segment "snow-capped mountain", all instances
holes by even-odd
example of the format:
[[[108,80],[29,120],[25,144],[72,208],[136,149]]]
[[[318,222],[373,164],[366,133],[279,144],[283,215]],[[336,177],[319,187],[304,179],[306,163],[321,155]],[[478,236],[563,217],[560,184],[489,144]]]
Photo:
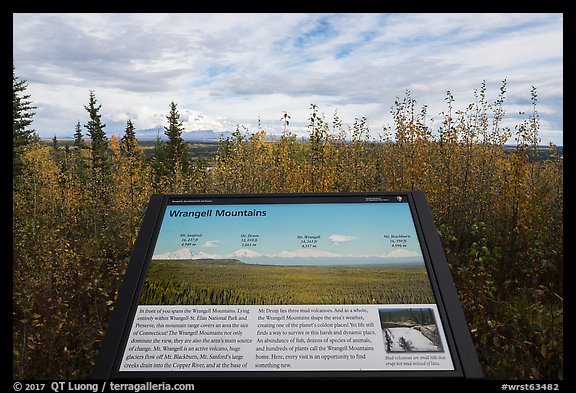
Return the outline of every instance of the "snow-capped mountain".
[[[265,256],[249,249],[243,248],[237,250],[231,253],[223,255],[206,253],[204,252],[193,252],[188,248],[182,248],[177,250],[154,255],[153,259],[180,260],[207,259],[237,259],[256,258],[263,257]]]
[[[193,255],[193,253],[187,248],[182,248],[174,251],[158,254],[156,254],[152,257],[155,259],[166,259],[170,260],[175,259],[173,260],[186,259],[192,259]]]
[[[253,250],[245,248],[241,248],[231,253],[226,255],[225,258],[230,259],[255,258],[263,257],[265,256]]]
[[[218,141],[221,139],[225,139],[232,136],[230,131],[197,130],[191,130],[189,131],[183,131],[181,135],[184,140],[189,141]],[[162,140],[166,140],[167,136],[164,134],[164,130],[163,126],[158,128],[137,130],[136,132],[136,136],[138,139],[145,140],[155,139],[158,137]]]

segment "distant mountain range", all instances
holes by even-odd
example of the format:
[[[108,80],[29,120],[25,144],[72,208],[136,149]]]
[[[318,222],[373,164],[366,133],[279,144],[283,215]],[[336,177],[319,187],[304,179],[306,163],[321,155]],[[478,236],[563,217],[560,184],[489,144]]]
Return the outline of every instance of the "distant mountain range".
[[[220,139],[224,139],[232,137],[232,131],[195,130],[190,131],[182,131],[182,138],[186,141],[219,141]],[[146,129],[136,130],[135,132],[137,140],[156,140],[157,137],[164,141],[168,139],[164,132],[164,127],[160,128]],[[56,137],[60,141],[70,141],[74,139],[74,136],[70,135]],[[40,137],[41,141],[51,143],[53,137]],[[120,138],[123,136],[123,132],[114,132],[113,134]],[[89,141],[90,139],[88,135],[84,134],[83,139]],[[111,137],[111,133],[106,136]]]
[[[186,141],[217,141],[221,139],[225,139],[232,136],[232,132],[228,131],[199,130],[198,130],[194,130],[190,131],[182,131],[182,138]],[[153,129],[148,129],[136,130],[136,138],[140,140],[155,140],[158,136],[162,140],[168,139],[164,132],[164,128],[155,128]]]
[[[154,255],[152,259],[159,260],[178,260],[182,261],[207,260],[236,260],[246,264],[279,265],[305,266],[315,265],[319,266],[354,265],[358,266],[367,265],[400,265],[423,266],[424,263],[421,255],[416,255],[412,252],[400,250],[400,252],[394,251],[387,255],[371,256],[347,256],[335,254],[324,251],[308,250],[282,251],[274,255],[264,255],[250,249],[242,248],[225,255],[210,254],[203,252],[193,252],[187,248],[182,248],[177,250]]]

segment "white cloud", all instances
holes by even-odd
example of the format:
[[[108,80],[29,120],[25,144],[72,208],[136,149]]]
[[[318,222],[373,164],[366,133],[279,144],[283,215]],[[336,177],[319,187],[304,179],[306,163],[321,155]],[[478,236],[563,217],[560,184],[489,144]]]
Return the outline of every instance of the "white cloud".
[[[356,237],[348,235],[336,234],[330,234],[329,239],[336,245],[340,245],[338,244],[349,242],[357,239]]]
[[[402,249],[397,249],[382,255],[382,257],[391,258],[397,258],[410,257],[421,256],[421,253],[414,251]]]
[[[498,82],[507,77],[510,101],[516,101],[515,89],[525,92],[518,97],[528,97],[531,84],[542,90],[539,103],[553,109],[542,113],[546,126],[542,134],[553,135],[562,128],[563,38],[563,15],[542,13],[418,14],[215,13],[201,14],[13,14],[13,55],[17,76],[28,81],[32,100],[39,107],[33,124],[41,136],[51,137],[55,133],[72,136],[78,114],[87,102],[89,89],[94,89],[102,105],[102,118],[121,119],[132,114],[137,130],[164,125],[170,101],[175,101],[181,113],[190,117],[186,125],[192,129],[212,128],[219,132],[237,124],[254,125],[260,115],[263,124],[278,124],[275,132],[281,130],[280,117],[283,111],[291,112],[293,125],[307,124],[309,105],[315,103],[329,120],[336,108],[345,121],[352,122],[357,117],[366,116],[371,130],[377,131],[392,124],[390,110],[395,98],[410,89],[419,105],[427,105],[432,116],[447,108],[444,100],[447,89],[455,94],[457,108],[463,108],[474,99],[473,93],[485,79],[490,87],[487,95],[493,100],[498,95]],[[196,120],[195,114],[202,114],[205,118]]]
[[[272,255],[272,257],[285,258],[325,258],[342,257],[345,255],[342,255],[325,251],[312,249],[302,249],[290,251],[284,250],[276,254]]]
[[[203,245],[202,243],[202,247],[207,248],[218,248],[218,243],[222,242],[219,240],[208,240],[210,241],[206,241]]]

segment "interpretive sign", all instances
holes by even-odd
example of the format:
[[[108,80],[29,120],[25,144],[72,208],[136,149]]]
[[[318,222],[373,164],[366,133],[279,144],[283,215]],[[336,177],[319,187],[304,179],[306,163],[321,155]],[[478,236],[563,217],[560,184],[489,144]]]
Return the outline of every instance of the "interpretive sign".
[[[97,378],[269,377],[274,375],[299,377],[364,376],[481,378],[482,374],[426,199],[421,191],[400,193],[363,193],[227,195],[152,195],[93,375]]]

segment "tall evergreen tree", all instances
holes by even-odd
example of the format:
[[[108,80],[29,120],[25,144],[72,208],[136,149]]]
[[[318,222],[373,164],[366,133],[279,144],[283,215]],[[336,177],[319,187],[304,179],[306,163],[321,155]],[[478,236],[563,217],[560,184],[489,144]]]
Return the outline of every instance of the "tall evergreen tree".
[[[58,142],[56,134],[55,133],[52,139],[52,148],[56,151],[60,150],[58,148]]]
[[[144,162],[144,156],[136,138],[134,126],[130,119],[127,122],[125,130],[125,134],[120,141],[120,153],[122,157],[122,161],[124,164],[124,168],[121,172],[123,176],[127,176],[129,181],[129,190],[131,205],[132,207],[134,205],[135,181],[135,177],[141,172],[140,170]]]
[[[86,145],[84,140],[80,122],[78,119],[75,129],[74,138],[74,146],[78,149],[84,148]]]
[[[101,115],[99,112],[101,108],[101,105],[97,105],[97,101],[93,90],[90,90],[88,106],[84,106],[89,113],[90,119],[85,125],[91,140],[90,146],[92,154],[92,162],[93,170],[99,170],[106,174],[109,172],[110,163],[108,153],[108,140],[104,130],[106,125],[101,122]]]
[[[15,75],[15,67],[13,63],[13,175],[16,175],[20,169],[20,155],[23,147],[34,141],[39,139],[34,129],[30,128],[37,107],[33,106],[30,100],[30,95],[25,93],[28,86],[26,82]]]
[[[111,207],[109,203],[112,183],[111,168],[111,161],[108,152],[108,139],[104,131],[105,124],[101,123],[101,117],[100,113],[101,105],[97,105],[97,101],[93,90],[90,90],[88,106],[84,106],[89,113],[90,119],[85,126],[91,139],[90,147],[92,164],[91,171],[91,181],[90,186],[91,198],[90,202],[94,237],[102,230],[107,231],[111,228],[107,223],[106,219],[109,215],[108,211]],[[112,232],[107,234],[113,236]]]
[[[79,181],[83,184],[88,180],[89,166],[90,159],[88,156],[89,154],[87,145],[83,137],[82,129],[79,119],[75,127],[74,138],[74,145],[75,149],[73,153],[74,160],[75,164],[74,166],[76,175]]]
[[[137,151],[138,143],[136,139],[135,132],[135,128],[133,124],[130,119],[127,122],[125,130],[125,135],[121,138],[121,142],[120,147],[123,154],[129,157],[133,156]]]
[[[168,158],[167,153],[167,149],[166,142],[162,141],[159,134],[160,130],[158,128],[158,133],[155,140],[149,162],[152,169],[152,183],[154,192],[162,192],[164,179],[169,175],[169,171],[167,167]]]
[[[188,148],[187,143],[182,139],[183,124],[180,120],[180,116],[177,109],[177,105],[173,102],[170,103],[170,113],[166,117],[168,121],[168,125],[165,129],[165,134],[168,138],[167,144],[168,166],[172,172],[179,164],[183,169],[187,168],[188,160]]]
[[[135,127],[130,119],[126,122],[125,135],[121,138],[119,147],[121,157],[119,174],[123,177],[123,181],[127,181],[128,185],[127,194],[130,208],[126,222],[130,227],[130,244],[137,235],[137,224],[138,220],[137,207],[137,200],[142,195],[143,191],[142,186],[138,186],[144,179],[145,175],[145,171],[143,170],[144,156],[136,138]]]

